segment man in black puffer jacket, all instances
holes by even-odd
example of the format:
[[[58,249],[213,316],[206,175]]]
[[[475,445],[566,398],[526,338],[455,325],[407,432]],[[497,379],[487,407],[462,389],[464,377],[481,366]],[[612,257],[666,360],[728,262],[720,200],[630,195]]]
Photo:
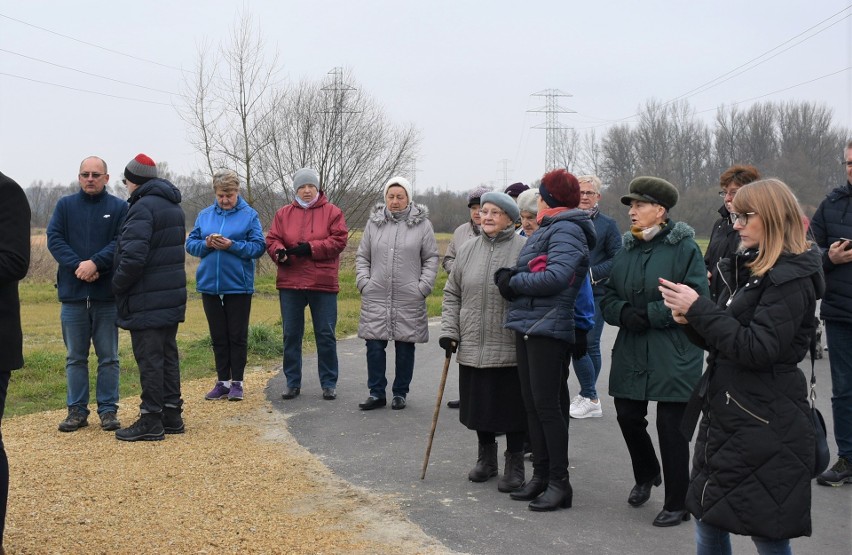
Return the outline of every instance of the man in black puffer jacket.
[[[117,244],[112,285],[118,309],[117,325],[130,331],[133,350],[139,369],[141,388],[140,418],[131,427],[116,431],[116,438],[125,441],[162,440],[165,433],[183,433],[184,425],[181,416],[180,374],[176,335],[179,322],[184,322],[187,295],[185,267],[185,218],[180,206],[181,194],[173,184],[158,177],[155,162],[143,153],[129,162],[124,172],[124,181],[130,194],[130,207]]]

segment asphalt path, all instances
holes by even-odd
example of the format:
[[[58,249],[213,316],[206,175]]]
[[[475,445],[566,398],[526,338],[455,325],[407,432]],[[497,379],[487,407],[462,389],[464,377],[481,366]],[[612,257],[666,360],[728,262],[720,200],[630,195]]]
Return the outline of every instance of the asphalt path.
[[[546,513],[529,512],[526,502],[515,501],[497,490],[497,478],[481,484],[469,482],[466,475],[477,459],[477,436],[458,422],[458,411],[446,407],[445,402],[458,397],[458,366],[452,361],[425,481],[420,476],[445,355],[437,343],[439,326],[433,321],[430,327],[430,344],[417,345],[415,370],[406,410],[390,410],[390,385],[387,408],[361,412],[357,404],[367,399],[365,341],[353,337],[337,343],[340,370],[337,401],[323,401],[318,380],[315,356],[305,356],[301,397],[287,402],[279,397],[286,384],[281,373],[271,380],[266,392],[274,407],[287,415],[289,430],[296,439],[340,477],[354,485],[397,501],[412,521],[453,551],[486,554],[508,553],[681,554],[695,553],[693,521],[671,528],[654,528],[651,523],[663,504],[663,489],[655,488],[648,503],[635,509],[625,502],[633,483],[629,457],[618,427],[611,397],[607,396],[610,353],[616,330],[606,325],[602,340],[603,367],[597,387],[603,403],[603,417],[571,421],[569,450],[571,482],[574,490],[573,508]],[[852,555],[852,484],[837,489],[814,484],[812,506],[813,536],[791,541],[795,554]],[[827,356],[817,361],[818,403],[827,421],[833,463],[835,459],[830,406],[830,375]],[[756,553],[750,539],[732,536],[735,553]],[[388,380],[393,381],[393,347],[388,345]],[[650,403],[649,432],[656,437],[654,403]],[[504,438],[498,438],[500,473],[503,468]],[[572,397],[579,389],[573,374],[568,381]],[[527,461],[527,479],[532,475],[531,463]],[[800,367],[809,370],[809,360]]]

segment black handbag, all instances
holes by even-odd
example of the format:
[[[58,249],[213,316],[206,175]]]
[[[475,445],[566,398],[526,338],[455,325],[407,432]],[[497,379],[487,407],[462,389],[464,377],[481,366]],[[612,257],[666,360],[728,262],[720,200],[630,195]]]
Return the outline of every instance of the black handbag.
[[[814,467],[812,473],[812,478],[816,477],[826,470],[830,461],[830,457],[825,422],[823,417],[815,405],[816,395],[816,384],[814,367],[816,355],[816,332],[812,338],[810,349],[812,370],[810,382],[809,401],[810,399],[810,418],[814,429],[815,443],[815,450]]]

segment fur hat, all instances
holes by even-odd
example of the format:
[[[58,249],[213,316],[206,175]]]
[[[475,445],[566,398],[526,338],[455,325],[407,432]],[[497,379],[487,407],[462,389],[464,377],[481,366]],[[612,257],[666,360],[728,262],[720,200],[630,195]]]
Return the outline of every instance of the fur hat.
[[[575,208],[579,205],[580,195],[579,183],[576,177],[565,169],[557,169],[549,172],[542,177],[541,184],[539,190],[542,198],[549,207],[553,208],[560,207]]]
[[[304,168],[297,170],[293,177],[293,186],[295,193],[302,187],[308,185],[313,185],[319,190],[319,174],[314,168]]]
[[[504,211],[510,218],[512,222],[516,221],[519,217],[519,209],[514,199],[506,193],[492,191],[484,194],[481,198],[481,205],[483,206],[487,203],[492,203]]]
[[[666,209],[670,209],[676,205],[678,201],[679,195],[677,188],[669,182],[661,178],[648,176],[640,176],[633,179],[629,185],[629,191],[627,195],[621,197],[622,204],[629,206],[632,200],[649,202],[661,205]]]
[[[521,182],[517,182],[507,187],[504,192],[513,198],[517,198],[522,192],[528,190],[530,187]]]
[[[467,196],[468,203],[468,207],[471,208],[475,205],[480,205],[482,195],[491,191],[491,189],[484,185],[480,185],[469,192]]]
[[[413,201],[413,196],[411,186],[409,182],[406,178],[399,176],[390,178],[384,187],[383,194],[383,198],[387,196],[387,192],[391,186],[398,186],[402,187],[405,191],[407,195],[409,203]]]
[[[141,186],[150,180],[158,177],[157,168],[155,163],[151,158],[144,154],[140,153],[128,163],[124,171],[124,178],[137,186]]]
[[[540,195],[539,191],[535,189],[529,189],[524,191],[518,196],[517,201],[519,211],[524,212],[528,212],[535,215],[538,211],[538,199]]]

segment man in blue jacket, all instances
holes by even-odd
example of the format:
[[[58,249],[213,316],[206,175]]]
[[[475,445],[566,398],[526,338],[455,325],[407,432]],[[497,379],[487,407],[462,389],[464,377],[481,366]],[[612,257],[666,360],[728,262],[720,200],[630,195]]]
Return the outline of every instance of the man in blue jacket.
[[[116,239],[128,209],[126,202],[107,192],[106,185],[109,181],[106,161],[92,155],[81,162],[78,178],[81,190],[58,201],[47,229],[47,247],[58,263],[56,287],[61,304],[61,322],[63,338],[66,348],[67,416],[57,427],[63,432],[72,432],[87,425],[89,393],[88,355],[93,343],[98,360],[96,391],[97,409],[103,430],[110,431],[121,428],[116,415],[119,396],[118,332],[116,325],[116,307],[110,285]]]

